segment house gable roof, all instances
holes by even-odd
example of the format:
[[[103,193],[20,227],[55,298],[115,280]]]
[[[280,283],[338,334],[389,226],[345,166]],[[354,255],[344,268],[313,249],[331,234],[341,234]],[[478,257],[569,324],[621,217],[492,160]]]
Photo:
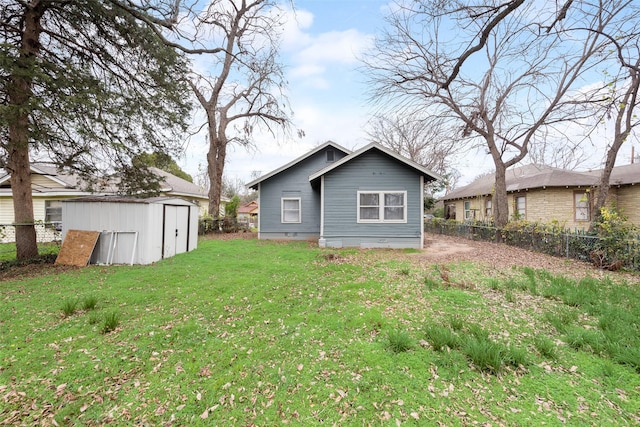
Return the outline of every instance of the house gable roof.
[[[258,204],[256,201],[252,201],[248,203],[243,205],[238,208],[238,213],[246,213],[248,214],[256,212],[258,208]]]
[[[30,166],[31,173],[42,176],[56,184],[56,185],[51,188],[57,188],[61,187],[68,188],[75,188],[78,184],[78,179],[73,175],[58,171],[54,166],[39,163],[35,163]],[[6,170],[2,170],[0,177],[0,185],[4,184],[10,180],[11,176]],[[39,189],[34,188],[34,192]]]
[[[155,174],[162,178],[161,189],[159,190],[163,193],[168,193],[172,195],[198,198],[201,199],[208,199],[208,194],[203,188],[182,178],[176,176],[158,168],[154,167],[148,168]],[[223,197],[224,201],[230,201]]]
[[[430,181],[441,179],[441,177],[433,172],[418,164],[381,145],[377,143],[371,143],[366,146],[348,155],[315,173],[309,177],[309,181],[312,183],[327,173],[335,169],[372,150],[376,150],[413,169],[425,177]]]
[[[352,152],[351,151],[331,141],[328,141],[294,160],[275,170],[257,179],[246,184],[245,187],[253,189],[257,189],[258,184],[292,167],[326,148],[331,147],[336,149],[348,155]]]

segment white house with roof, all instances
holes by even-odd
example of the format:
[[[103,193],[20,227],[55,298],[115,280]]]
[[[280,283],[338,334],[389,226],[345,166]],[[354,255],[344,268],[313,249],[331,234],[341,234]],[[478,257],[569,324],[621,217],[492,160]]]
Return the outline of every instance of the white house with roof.
[[[87,196],[104,196],[117,194],[114,186],[110,185],[97,192],[90,192],[85,189],[82,181],[75,175],[58,171],[54,166],[35,163],[31,165],[32,194],[34,210],[34,221],[44,223],[37,227],[38,241],[49,241],[58,239],[62,220],[62,201]],[[195,184],[156,168],[150,169],[162,178],[160,196],[178,197],[196,203],[199,208],[200,215],[204,214],[208,206],[208,194],[204,189]],[[10,181],[11,175],[5,171],[0,171],[0,242],[10,242],[14,240],[13,233],[14,211],[12,191]],[[221,204],[224,210],[224,203],[229,200],[223,200]]]

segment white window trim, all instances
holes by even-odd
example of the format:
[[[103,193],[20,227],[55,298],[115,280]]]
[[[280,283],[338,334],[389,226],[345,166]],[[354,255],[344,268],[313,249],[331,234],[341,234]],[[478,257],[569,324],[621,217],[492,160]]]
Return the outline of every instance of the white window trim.
[[[590,206],[591,208],[590,199],[590,194],[587,192],[574,191],[574,220],[577,222],[590,222]],[[580,211],[584,210],[586,218],[578,218],[578,213],[579,209]],[[580,201],[581,202],[582,197],[586,198],[585,204],[585,206],[579,206]],[[580,196],[579,198],[576,196]]]
[[[473,219],[472,211],[471,206],[471,202],[469,201],[464,201],[463,204],[464,218],[465,220],[469,220]]]
[[[357,191],[357,223],[407,223],[407,212],[408,208],[407,197],[407,191],[394,191],[390,190],[378,191],[374,190],[368,191],[362,190],[364,191]],[[403,194],[404,205],[403,206],[403,219],[393,220],[384,220],[384,194],[395,193]],[[360,194],[379,194],[380,205],[379,206],[379,219],[360,219]]]
[[[299,197],[282,197],[281,200],[281,223],[286,224],[296,224],[301,223],[301,198]],[[291,201],[293,200],[298,202],[298,220],[296,221],[285,221],[284,214],[284,207],[285,201]]]

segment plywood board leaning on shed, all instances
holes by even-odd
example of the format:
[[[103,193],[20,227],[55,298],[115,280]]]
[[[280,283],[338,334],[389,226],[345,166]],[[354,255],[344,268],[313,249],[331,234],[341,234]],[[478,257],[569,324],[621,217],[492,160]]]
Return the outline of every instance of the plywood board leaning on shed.
[[[90,259],[101,232],[96,231],[74,230],[69,230],[66,235],[59,253],[54,264],[72,265],[81,267],[87,265]]]

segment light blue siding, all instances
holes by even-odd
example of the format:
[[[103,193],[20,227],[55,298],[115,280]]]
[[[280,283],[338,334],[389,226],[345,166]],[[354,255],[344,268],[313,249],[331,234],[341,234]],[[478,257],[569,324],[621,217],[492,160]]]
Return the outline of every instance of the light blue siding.
[[[333,150],[335,162],[347,154],[332,147],[327,147],[287,169],[265,180],[260,183],[260,223],[259,238],[264,239],[303,239],[318,238],[320,234],[320,187],[313,188],[309,181],[309,176],[332,163],[327,161],[326,150]],[[301,204],[301,223],[282,223],[281,216],[281,198],[300,198]]]
[[[422,231],[422,202],[420,173],[377,150],[370,150],[342,166],[330,171],[324,175],[324,227],[320,242],[321,246],[338,247],[356,246],[365,247],[421,247]],[[357,223],[357,191],[407,191],[407,223]]]

